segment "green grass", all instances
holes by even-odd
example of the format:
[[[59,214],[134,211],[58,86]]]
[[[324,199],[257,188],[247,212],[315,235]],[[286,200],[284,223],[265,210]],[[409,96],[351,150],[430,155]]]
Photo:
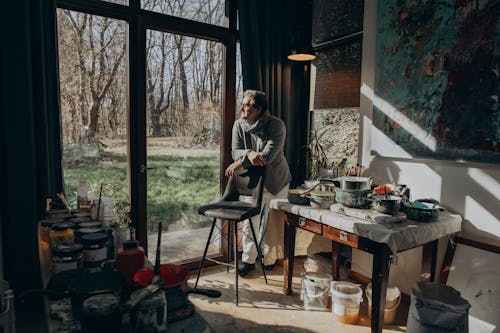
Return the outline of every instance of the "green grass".
[[[148,160],[148,166],[153,168],[147,172],[148,196],[147,206],[148,222],[148,230],[152,231],[158,222],[162,222],[163,230],[183,230],[209,226],[211,222],[205,217],[198,215],[196,211],[198,206],[212,201],[219,197],[219,155],[218,151],[202,149],[178,149],[156,148],[149,151]],[[98,198],[100,184],[104,184],[102,195],[112,197],[123,204],[127,200],[126,157],[123,149],[110,149],[101,152],[100,158],[64,158],[64,170],[65,190],[71,205],[75,207],[77,187],[80,179],[85,180],[89,187],[89,196]]]

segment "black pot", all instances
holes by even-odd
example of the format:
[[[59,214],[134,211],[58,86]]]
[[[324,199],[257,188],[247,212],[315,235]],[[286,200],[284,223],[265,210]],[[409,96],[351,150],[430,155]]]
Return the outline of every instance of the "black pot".
[[[401,205],[401,197],[397,196],[386,195],[376,195],[371,198],[373,199],[372,208],[377,211],[383,213],[393,215],[397,214],[399,212]]]
[[[113,294],[121,298],[122,298],[125,284],[125,278],[121,273],[112,271],[103,271],[99,272],[89,273],[80,276],[70,282],[69,288],[69,292],[72,308],[75,315],[79,314],[82,305],[85,300],[92,296],[104,294]]]
[[[303,190],[297,189],[289,189],[288,192],[287,198],[290,203],[300,205],[309,205],[309,201],[310,202],[308,197],[302,195]]]

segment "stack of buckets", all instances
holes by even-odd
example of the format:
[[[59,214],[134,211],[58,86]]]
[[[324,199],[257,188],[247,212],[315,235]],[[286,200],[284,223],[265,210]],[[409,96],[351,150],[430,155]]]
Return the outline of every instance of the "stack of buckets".
[[[327,274],[314,272],[315,273],[307,273],[303,275],[301,297],[304,303],[304,310],[310,310],[323,311],[327,310],[329,297],[329,293],[331,294],[332,304],[332,311],[339,322],[350,324],[356,324],[359,319],[359,308],[362,301],[362,290],[359,285],[348,282],[340,282],[332,281],[331,275]]]
[[[384,310],[384,324],[390,324],[394,322],[396,315],[396,311],[400,303],[401,299],[401,293],[397,287],[393,287],[391,288],[387,288],[385,309]],[[371,318],[372,300],[372,294],[371,283],[368,283],[366,290],[366,295],[369,303],[368,312],[370,318]]]
[[[359,313],[360,305],[363,299],[361,287],[357,284],[341,281],[332,281],[330,274],[318,273],[307,273],[303,275],[301,297],[304,303],[304,309],[308,310],[323,311],[327,310],[329,297],[328,294],[330,291],[332,304],[332,311],[337,321],[346,324],[357,324],[359,320]],[[401,299],[401,293],[397,287],[387,288],[386,305],[384,315],[384,323],[389,324],[393,323],[395,319],[397,307],[399,306]],[[371,319],[371,309],[372,303],[371,294],[371,282],[366,289],[366,294],[369,303],[368,312]]]

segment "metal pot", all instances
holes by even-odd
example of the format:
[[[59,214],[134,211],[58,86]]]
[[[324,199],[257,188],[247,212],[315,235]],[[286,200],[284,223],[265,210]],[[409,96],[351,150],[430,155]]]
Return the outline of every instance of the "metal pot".
[[[301,195],[305,192],[299,189],[289,189],[288,192],[287,198],[290,203],[300,205],[308,205],[309,203],[309,198],[305,196]]]
[[[411,220],[423,222],[428,222],[437,219],[439,211],[439,206],[431,203],[423,202],[414,202],[404,201],[401,208],[407,215],[407,218]]]
[[[372,179],[371,178],[363,177],[340,177],[336,179],[339,181],[340,185],[340,189],[344,190],[353,191],[369,191],[371,188]]]
[[[372,197],[373,202],[372,207],[373,209],[379,212],[388,214],[393,215],[397,214],[400,209],[401,205],[401,197],[397,196],[387,195],[376,195]]]
[[[368,207],[372,202],[367,196],[370,191],[360,191],[337,189],[336,192],[336,202],[341,203],[347,207],[360,208]]]
[[[328,209],[331,205],[335,203],[335,192],[329,191],[313,191],[308,195],[310,199],[310,203],[313,208],[317,208]]]

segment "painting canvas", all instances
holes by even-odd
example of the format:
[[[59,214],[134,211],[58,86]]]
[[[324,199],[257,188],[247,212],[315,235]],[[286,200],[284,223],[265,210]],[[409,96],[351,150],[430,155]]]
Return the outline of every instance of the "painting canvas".
[[[427,1],[423,0],[379,0],[378,8],[374,97],[372,153],[384,156],[445,159],[449,160],[492,163],[500,163],[500,113],[499,104],[500,44],[500,1],[488,0],[465,1],[457,0]]]

